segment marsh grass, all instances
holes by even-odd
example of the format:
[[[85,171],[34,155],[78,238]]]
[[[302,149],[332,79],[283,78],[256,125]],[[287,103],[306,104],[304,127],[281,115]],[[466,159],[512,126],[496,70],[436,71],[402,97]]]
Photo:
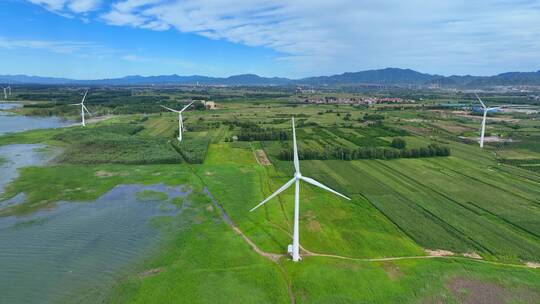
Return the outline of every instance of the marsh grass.
[[[165,201],[168,199],[168,195],[166,193],[152,190],[145,190],[138,192],[136,195],[138,200],[145,202],[150,201],[157,202],[161,201]]]

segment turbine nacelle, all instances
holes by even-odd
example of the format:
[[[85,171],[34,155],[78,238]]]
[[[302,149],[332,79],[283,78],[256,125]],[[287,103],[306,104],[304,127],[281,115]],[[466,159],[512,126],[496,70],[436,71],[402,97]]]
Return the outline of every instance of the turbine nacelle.
[[[161,107],[166,109],[172,112],[177,113],[178,113],[179,119],[179,129],[178,140],[181,141],[182,141],[183,126],[183,122],[182,113],[183,112],[190,106],[194,103],[192,102],[180,110],[176,110],[160,105]]]
[[[483,148],[484,144],[485,127],[486,125],[487,113],[490,111],[499,109],[501,107],[494,107],[488,108],[477,94],[475,92],[475,95],[478,100],[481,104],[484,111],[483,112],[483,116],[481,125],[480,148]]]
[[[70,104],[71,105],[81,106],[81,125],[84,126],[85,126],[85,112],[89,114],[87,115],[92,115],[92,113],[88,110],[84,104],[88,91],[89,90],[86,90],[82,100],[80,103]]]

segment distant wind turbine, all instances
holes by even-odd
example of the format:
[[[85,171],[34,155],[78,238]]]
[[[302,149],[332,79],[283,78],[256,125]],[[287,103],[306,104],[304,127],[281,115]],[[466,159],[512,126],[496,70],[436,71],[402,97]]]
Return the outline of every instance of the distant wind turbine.
[[[176,110],[166,107],[162,105],[160,106],[168,110],[173,112],[178,113],[179,117],[179,132],[178,139],[181,143],[182,139],[183,127],[183,123],[182,112],[186,110],[187,108],[193,104],[193,101],[182,109],[180,110]]]
[[[266,199],[250,210],[252,212],[276,196],[290,187],[294,182],[295,186],[295,195],[294,216],[293,239],[293,244],[288,246],[288,253],[292,255],[292,259],[296,262],[300,260],[299,247],[300,249],[299,236],[299,201],[300,181],[303,181],[328,191],[349,200],[351,199],[309,177],[302,176],[300,169],[296,139],[294,117],[292,120],[293,134],[293,144],[294,162],[295,172],[294,177]]]
[[[85,111],[90,115],[92,115],[89,110],[88,110],[84,104],[84,102],[88,92],[88,90],[86,90],[82,100],[81,103],[71,104],[72,105],[80,105],[81,107],[81,125],[84,126],[85,126]]]
[[[488,108],[476,93],[475,94],[475,95],[480,103],[481,103],[483,110],[483,117],[481,127],[481,133],[480,144],[480,148],[483,148],[484,144],[484,139],[486,122],[487,114],[490,111],[495,110],[501,108],[499,107],[494,107]]]

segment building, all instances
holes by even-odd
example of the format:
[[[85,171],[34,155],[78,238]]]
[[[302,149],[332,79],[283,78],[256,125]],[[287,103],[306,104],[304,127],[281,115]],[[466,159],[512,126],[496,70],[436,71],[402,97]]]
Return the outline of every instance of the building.
[[[211,110],[216,109],[216,105],[215,102],[211,101],[207,101],[203,100],[201,102],[203,105],[207,110]]]
[[[397,98],[389,98],[367,97],[360,97],[344,98],[340,98],[332,96],[328,96],[326,97],[321,97],[306,99],[304,101],[305,103],[320,104],[347,104],[358,105],[365,104],[363,105],[382,104],[388,104],[409,103],[413,103],[416,101],[407,99]]]

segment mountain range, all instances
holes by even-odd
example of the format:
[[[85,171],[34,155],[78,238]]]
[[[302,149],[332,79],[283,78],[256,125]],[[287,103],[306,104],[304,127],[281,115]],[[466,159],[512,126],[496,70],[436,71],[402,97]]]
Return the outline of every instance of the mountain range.
[[[245,74],[226,77],[213,77],[196,75],[188,76],[173,75],[145,76],[134,75],[117,78],[90,80],[80,80],[61,78],[20,75],[0,75],[0,83],[25,84],[63,85],[200,85],[247,86],[295,86],[299,85],[314,86],[348,86],[371,85],[404,86],[414,85],[419,86],[460,87],[513,86],[527,85],[532,86],[540,86],[540,70],[536,72],[514,72],[504,73],[492,76],[459,76],[455,75],[445,76],[423,73],[409,69],[385,68],[385,69],[350,72],[329,76],[323,76],[294,79],[275,77],[263,77],[253,74]]]

